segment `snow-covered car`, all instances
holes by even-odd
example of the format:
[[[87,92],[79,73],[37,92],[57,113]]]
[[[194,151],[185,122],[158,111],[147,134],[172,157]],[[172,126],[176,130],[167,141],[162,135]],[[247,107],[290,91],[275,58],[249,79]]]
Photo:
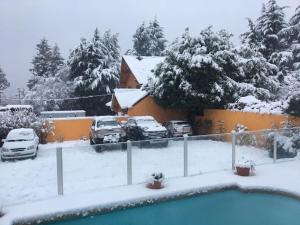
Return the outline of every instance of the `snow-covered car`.
[[[38,146],[39,142],[39,138],[36,134],[34,130],[29,128],[21,128],[19,129],[14,129],[9,132],[6,139],[3,140],[3,145],[1,149],[1,160],[4,161],[10,159],[30,158],[34,159],[37,155]]]
[[[168,132],[166,128],[159,123],[151,116],[137,116],[129,118],[125,126],[124,125],[126,132],[128,140],[129,139],[134,141],[149,140],[147,143],[152,144],[159,144],[160,146],[167,147],[168,145],[168,139],[164,139],[168,137]]]
[[[184,135],[192,135],[192,129],[188,122],[179,120],[173,120],[164,124],[168,131],[169,137],[182,137]]]
[[[125,142],[127,141],[126,134],[125,130],[121,127],[121,125],[117,122],[115,117],[113,116],[98,116],[100,117],[95,117],[95,119],[93,120],[90,132],[90,145],[99,144],[112,143]]]

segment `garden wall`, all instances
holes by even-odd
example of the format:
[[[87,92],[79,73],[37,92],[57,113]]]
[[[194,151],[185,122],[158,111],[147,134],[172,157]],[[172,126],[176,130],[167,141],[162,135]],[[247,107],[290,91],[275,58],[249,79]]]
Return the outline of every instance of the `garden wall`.
[[[224,110],[204,110],[203,116],[195,117],[196,123],[196,128],[199,134],[225,133],[231,132],[237,124],[241,124],[247,127],[250,131],[277,128],[282,128],[282,122],[288,121],[292,123],[297,126],[300,126],[300,117],[295,117],[286,115],[274,114],[266,114],[247,112],[234,111]]]
[[[50,119],[53,123],[53,134],[49,134],[47,137],[47,141],[50,142],[63,141],[67,141],[85,139],[89,139],[89,134],[91,126],[93,119],[93,117],[77,117],[79,118],[73,117],[75,118],[62,118]],[[118,117],[117,119],[118,121],[127,120],[127,117]]]

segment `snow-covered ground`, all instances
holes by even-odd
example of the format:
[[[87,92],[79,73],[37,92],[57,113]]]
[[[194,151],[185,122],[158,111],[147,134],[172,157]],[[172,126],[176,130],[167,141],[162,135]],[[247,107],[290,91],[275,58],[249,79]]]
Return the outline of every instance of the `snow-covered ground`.
[[[300,162],[299,160],[280,163],[257,166],[255,176],[247,177],[240,177],[236,175],[231,171],[221,171],[214,173],[205,174],[183,178],[173,178],[167,180],[165,188],[160,190],[151,190],[145,187],[145,184],[141,184],[110,188],[105,188],[100,190],[85,192],[78,194],[71,194],[42,201],[7,207],[3,207],[4,216],[0,220],[0,225],[12,225],[14,221],[22,219],[32,219],[41,217],[45,218],[49,218],[67,213],[75,213],[79,215],[87,210],[106,208],[112,208],[122,205],[124,206],[133,204],[137,202],[148,201],[159,198],[178,195],[186,193],[201,192],[206,192],[210,189],[219,187],[237,186],[244,189],[253,188],[258,189],[278,191],[290,193],[300,197]]]
[[[127,155],[126,151],[117,150],[100,153],[96,153],[87,141],[76,141],[74,142],[65,142],[59,145],[63,146],[64,194],[70,194],[77,193],[114,186],[126,185],[127,164],[126,163]],[[11,162],[0,163],[0,201],[2,205],[10,205],[54,197],[57,195],[56,159],[56,152],[55,147],[59,144],[48,144],[46,145],[41,145],[38,153],[38,157],[34,160],[29,159]],[[169,141],[169,148],[143,148],[133,147],[132,153],[133,173],[133,183],[140,183],[145,181],[148,175],[154,172],[163,172],[167,178],[183,176],[183,141]],[[201,174],[214,171],[227,170],[231,170],[231,143],[221,142],[209,140],[188,141],[188,165],[189,175]],[[237,159],[242,157],[253,160],[257,164],[272,163],[267,151],[250,147],[239,147],[237,149]]]

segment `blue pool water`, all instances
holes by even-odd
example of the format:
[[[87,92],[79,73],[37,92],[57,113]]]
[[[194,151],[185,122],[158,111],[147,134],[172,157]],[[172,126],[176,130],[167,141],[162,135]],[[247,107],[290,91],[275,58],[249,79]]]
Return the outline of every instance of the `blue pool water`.
[[[295,199],[279,195],[262,193],[242,193],[238,191],[228,191],[213,193],[176,200],[158,203],[151,205],[112,212],[105,214],[76,219],[57,222],[50,224],[61,225],[300,225],[300,201]]]

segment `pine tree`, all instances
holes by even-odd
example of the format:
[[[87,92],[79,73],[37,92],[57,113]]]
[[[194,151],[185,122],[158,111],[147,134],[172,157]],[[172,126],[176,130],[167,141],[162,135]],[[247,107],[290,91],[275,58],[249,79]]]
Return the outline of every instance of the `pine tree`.
[[[118,42],[118,34],[113,34],[109,31],[106,31],[101,37],[97,28],[91,41],[88,41],[82,38],[80,45],[72,51],[68,61],[68,64],[70,68],[70,76],[75,84],[74,96],[104,95],[112,93],[119,80],[120,56],[120,52]],[[78,107],[86,110],[89,115],[94,115],[98,114],[109,113],[109,109],[104,105],[109,101],[110,97],[105,98],[105,97],[100,98],[80,100],[78,103]]]
[[[33,67],[29,70],[32,72],[33,76],[28,82],[27,86],[30,90],[36,84],[39,77],[43,77],[45,78],[51,76],[51,65],[52,53],[51,48],[48,43],[47,39],[43,38],[36,46],[36,48],[37,52],[32,61],[32,63]]]
[[[265,8],[263,6],[262,15],[258,18],[257,23],[257,29],[261,36],[262,40],[261,39],[262,46],[260,50],[264,56],[268,59],[274,52],[279,51],[281,50],[280,39],[279,35],[278,35],[281,30],[287,26],[286,22],[285,21],[285,14],[283,10],[287,7],[280,7],[276,2],[276,0],[269,0]]]
[[[134,35],[133,36],[133,48],[137,55],[144,56],[149,56],[150,54],[148,51],[150,47],[150,36],[147,28],[145,24],[145,22],[143,22],[137,29]]]
[[[133,52],[137,55],[142,56],[161,56],[166,47],[166,40],[164,37],[163,28],[159,25],[159,21],[155,17],[154,20],[149,22],[149,24],[147,27],[144,21],[137,29],[134,35],[133,36],[133,51],[127,51],[129,52]]]
[[[58,72],[64,64],[64,60],[62,56],[61,55],[60,50],[57,44],[56,43],[52,49],[50,65],[51,76],[54,77]]]
[[[0,67],[0,91],[2,91],[6,89],[10,86],[10,84],[7,79],[6,76],[6,75]]]

